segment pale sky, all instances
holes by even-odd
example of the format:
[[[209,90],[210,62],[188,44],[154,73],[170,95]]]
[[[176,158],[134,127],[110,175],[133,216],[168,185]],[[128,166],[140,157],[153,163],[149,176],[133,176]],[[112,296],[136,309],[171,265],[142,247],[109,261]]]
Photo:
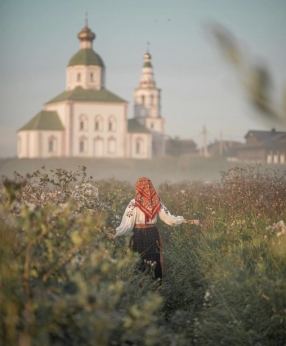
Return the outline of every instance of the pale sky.
[[[235,70],[225,61],[206,29],[209,23],[215,22],[221,24],[237,38],[250,60],[263,62],[268,67],[273,79],[273,93],[279,103],[282,99],[282,92],[286,85],[286,0],[147,0],[143,1],[133,0],[0,0],[0,31],[1,35],[0,66],[0,157],[12,156],[16,154],[16,131],[40,111],[45,103],[65,90],[65,70],[69,60],[79,49],[78,33],[84,26],[85,12],[88,11],[88,25],[97,36],[92,47],[102,58],[106,66],[106,88],[129,102],[128,117],[133,117],[133,91],[138,85],[145,51],[149,41],[156,83],[162,91],[162,115],[166,120],[166,134],[183,138],[192,138],[200,146],[202,126],[206,125],[210,141],[219,137],[221,130],[225,139],[241,140],[249,129],[268,130],[276,124],[261,122],[248,102]]]

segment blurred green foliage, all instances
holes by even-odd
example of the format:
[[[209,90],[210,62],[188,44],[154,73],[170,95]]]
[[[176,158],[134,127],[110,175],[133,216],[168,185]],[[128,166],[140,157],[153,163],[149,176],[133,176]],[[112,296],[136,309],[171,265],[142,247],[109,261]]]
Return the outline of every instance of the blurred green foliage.
[[[217,24],[213,24],[209,26],[209,30],[216,41],[223,55],[234,67],[238,71],[240,79],[250,102],[259,112],[259,113],[264,116],[259,119],[265,121],[272,126],[276,126],[277,125],[286,128],[286,89],[285,85],[281,97],[282,102],[277,102],[273,95],[274,86],[272,77],[266,64],[252,60],[258,60],[249,58],[249,51],[245,52],[240,43],[228,30],[221,25]]]
[[[0,217],[2,221],[0,249],[1,281],[0,307],[1,311],[1,339],[5,345],[93,345],[154,344],[157,339],[156,312],[160,307],[162,299],[157,293],[153,283],[143,275],[133,279],[134,266],[138,258],[128,250],[125,241],[121,241],[120,252],[105,236],[106,230],[114,221],[110,214],[116,217],[123,199],[129,196],[124,184],[113,181],[97,183],[107,195],[104,202],[100,200],[97,188],[90,178],[86,177],[84,170],[72,174],[64,170],[56,170],[51,178],[44,172],[36,172],[26,179],[16,174],[15,181],[3,180]]]
[[[171,231],[168,226],[161,225],[165,246],[166,271],[163,292],[165,301],[164,310],[169,319],[169,324],[178,345],[190,344],[203,345],[284,345],[286,338],[286,226],[283,221],[286,217],[286,172],[269,171],[261,174],[259,166],[250,167],[236,167],[222,174],[221,183],[195,183],[171,185],[167,184],[161,186],[160,195],[168,207],[176,214],[180,213],[189,218],[199,218],[203,224],[201,229],[193,226],[193,230],[185,226]]]
[[[190,219],[200,218],[202,228],[187,224],[174,228],[159,222],[159,228],[163,238],[165,267],[163,282],[160,286],[148,276],[133,273],[139,256],[129,251],[128,238],[117,238],[113,241],[106,240],[106,233],[117,226],[128,202],[134,195],[134,187],[128,183],[114,180],[95,181],[87,175],[84,167],[73,173],[60,169],[50,173],[44,169],[26,177],[15,174],[14,180],[3,179],[0,197],[1,236],[0,243],[0,337],[3,345],[156,345],[284,345],[286,338],[286,203],[286,172],[260,172],[260,166],[252,167],[237,167],[223,173],[220,183],[208,183],[198,182],[175,184],[166,183],[161,185],[158,192],[162,200],[172,213]]]

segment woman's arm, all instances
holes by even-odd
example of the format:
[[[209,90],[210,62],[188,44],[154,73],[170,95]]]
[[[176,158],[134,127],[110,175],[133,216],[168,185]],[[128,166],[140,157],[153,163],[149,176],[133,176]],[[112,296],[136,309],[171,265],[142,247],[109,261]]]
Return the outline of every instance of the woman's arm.
[[[107,236],[109,239],[113,239],[119,236],[127,235],[131,233],[134,227],[135,223],[136,215],[136,211],[135,204],[134,200],[131,200],[126,209],[124,213],[122,218],[121,223],[116,229],[116,234],[108,233]]]
[[[182,216],[176,216],[172,215],[164,205],[165,204],[161,203],[161,208],[158,214],[161,220],[167,224],[171,226],[174,226],[179,225],[184,223],[184,224],[188,223],[189,224],[194,224],[198,226],[200,225],[200,224],[199,220],[187,220]]]
[[[161,220],[167,224],[171,226],[174,226],[179,225],[185,222],[186,221],[183,216],[176,216],[172,215],[164,205],[161,201],[161,208],[158,214]]]

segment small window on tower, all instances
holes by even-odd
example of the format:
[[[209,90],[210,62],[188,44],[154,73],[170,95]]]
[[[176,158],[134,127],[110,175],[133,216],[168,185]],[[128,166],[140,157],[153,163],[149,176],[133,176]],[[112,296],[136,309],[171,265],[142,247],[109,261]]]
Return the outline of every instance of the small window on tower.
[[[90,81],[93,82],[94,82],[94,77],[93,73],[90,73]]]
[[[152,94],[150,97],[150,105],[153,105],[154,101],[154,98]]]
[[[145,103],[145,97],[143,94],[141,97],[141,102],[143,106]]]
[[[77,75],[77,82],[80,82],[81,80],[81,74],[79,72]]]
[[[84,130],[84,122],[82,119],[80,122],[80,130]]]
[[[155,128],[154,127],[154,123],[152,121],[150,125],[151,129]]]

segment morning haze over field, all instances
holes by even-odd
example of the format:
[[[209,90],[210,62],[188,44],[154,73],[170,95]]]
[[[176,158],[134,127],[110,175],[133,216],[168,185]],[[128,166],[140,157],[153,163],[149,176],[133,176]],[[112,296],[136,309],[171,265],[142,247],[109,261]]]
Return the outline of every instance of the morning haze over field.
[[[286,334],[286,32],[286,0],[144,0],[37,0],[0,0],[0,274],[0,344],[12,346],[106,346],[149,346],[224,345],[285,346]]]
[[[44,165],[51,169],[61,163],[73,170],[84,164],[96,178],[113,177],[133,181],[143,173],[153,176],[156,181],[205,180],[218,179],[221,171],[233,166],[233,161],[246,162],[262,161],[266,164],[284,165],[286,161],[285,80],[285,65],[286,49],[284,41],[286,5],[280,1],[267,2],[255,1],[242,4],[237,1],[211,1],[146,2],[142,3],[109,1],[98,3],[85,1],[22,3],[12,1],[1,5],[2,45],[8,49],[1,51],[0,156],[0,174],[11,175],[15,169],[23,174]],[[16,156],[22,160],[11,159]]]

